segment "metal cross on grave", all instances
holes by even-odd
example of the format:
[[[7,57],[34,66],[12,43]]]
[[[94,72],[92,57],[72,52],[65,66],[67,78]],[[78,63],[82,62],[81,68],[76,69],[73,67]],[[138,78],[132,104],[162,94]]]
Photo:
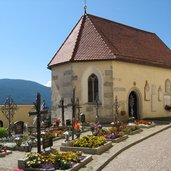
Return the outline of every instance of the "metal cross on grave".
[[[73,97],[71,99],[72,113],[72,141],[74,138],[74,124],[76,117],[76,110],[77,108],[80,109],[79,102],[79,101],[78,97],[76,101],[75,94],[75,88],[73,88]]]
[[[115,100],[113,106],[114,104],[115,114],[115,123],[118,119],[119,109],[120,106],[118,101],[118,97],[116,96],[115,95]]]
[[[35,107],[35,110],[37,111],[33,112],[29,112],[29,116],[36,115],[37,117],[37,124],[36,122],[37,128],[37,152],[40,153],[41,153],[41,124],[40,122],[41,114],[47,114],[48,112],[48,110],[47,109],[43,109],[41,112],[41,97],[40,93],[37,93],[37,95],[36,102],[33,103]]]
[[[6,100],[4,105],[3,105],[1,109],[3,114],[4,114],[7,119],[8,119],[9,125],[8,132],[9,130],[9,136],[11,136],[11,123],[13,123],[13,117],[18,108],[16,104],[14,103],[13,99],[9,96]]]
[[[76,98],[76,109],[78,109],[77,116],[78,121],[80,121],[80,112],[81,114],[80,110],[82,107],[80,105],[79,98]]]
[[[62,126],[65,126],[65,122],[64,113],[64,109],[67,108],[67,105],[64,105],[64,98],[61,98],[60,103],[58,106],[60,109],[61,107],[62,113]]]

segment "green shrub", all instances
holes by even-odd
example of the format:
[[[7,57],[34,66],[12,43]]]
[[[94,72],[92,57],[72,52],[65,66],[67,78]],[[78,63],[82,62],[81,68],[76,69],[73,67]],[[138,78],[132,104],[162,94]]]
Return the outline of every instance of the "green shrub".
[[[8,136],[8,132],[6,128],[0,127],[0,138],[3,138]]]

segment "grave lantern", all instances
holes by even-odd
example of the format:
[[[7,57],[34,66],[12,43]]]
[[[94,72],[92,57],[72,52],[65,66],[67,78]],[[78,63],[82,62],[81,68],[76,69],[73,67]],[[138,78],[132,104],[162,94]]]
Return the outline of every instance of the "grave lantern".
[[[85,114],[83,113],[80,114],[80,119],[81,123],[85,123]]]

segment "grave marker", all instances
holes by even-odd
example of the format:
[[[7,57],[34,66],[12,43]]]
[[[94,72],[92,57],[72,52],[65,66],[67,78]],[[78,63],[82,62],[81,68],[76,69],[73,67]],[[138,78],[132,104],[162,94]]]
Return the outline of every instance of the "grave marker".
[[[37,111],[33,112],[29,112],[29,116],[34,115],[38,116],[37,117],[37,124],[36,122],[37,126],[37,152],[40,153],[41,153],[41,139],[40,141],[41,137],[41,125],[40,120],[41,114],[46,114],[49,112],[46,110],[41,111],[41,97],[40,93],[37,93],[37,95],[36,102],[33,103],[35,107],[35,110]]]
[[[14,123],[14,128],[15,134],[23,134],[24,130],[24,122],[22,121],[18,121]]]

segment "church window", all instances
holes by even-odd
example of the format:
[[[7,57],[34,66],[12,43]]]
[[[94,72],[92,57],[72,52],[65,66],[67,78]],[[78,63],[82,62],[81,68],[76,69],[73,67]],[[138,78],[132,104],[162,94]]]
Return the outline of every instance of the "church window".
[[[91,74],[88,79],[88,102],[95,102],[95,101],[98,96],[98,79],[96,75],[95,74]]]

